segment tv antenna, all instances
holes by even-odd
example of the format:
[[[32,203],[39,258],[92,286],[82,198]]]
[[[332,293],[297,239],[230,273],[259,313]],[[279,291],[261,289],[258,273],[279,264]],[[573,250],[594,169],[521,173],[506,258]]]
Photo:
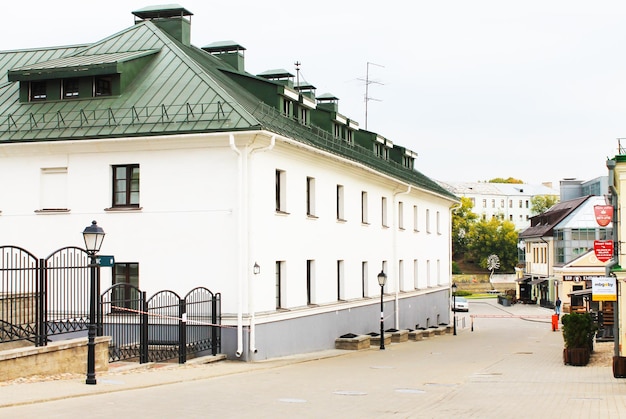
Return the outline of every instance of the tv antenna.
[[[358,79],[365,82],[365,94],[364,98],[365,104],[365,128],[367,131],[368,121],[368,102],[372,100],[377,101],[381,101],[381,100],[373,98],[369,96],[369,84],[376,84],[383,85],[383,83],[376,81],[370,80],[369,75],[369,69],[370,65],[379,67],[384,68],[384,66],[371,62],[367,62],[366,75],[365,81],[364,79]]]

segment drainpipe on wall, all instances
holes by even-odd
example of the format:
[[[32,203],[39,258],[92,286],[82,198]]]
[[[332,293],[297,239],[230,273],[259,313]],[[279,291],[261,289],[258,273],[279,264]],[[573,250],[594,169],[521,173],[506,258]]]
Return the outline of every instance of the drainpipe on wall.
[[[244,168],[247,158],[244,158],[243,153],[235,146],[235,139],[233,134],[229,134],[229,142],[230,148],[238,155],[238,210],[238,229],[237,242],[239,251],[237,263],[237,282],[238,286],[237,301],[237,343],[236,356],[241,357],[243,350],[243,316],[242,312],[243,308],[243,277],[248,267],[244,265],[244,261],[248,261],[244,257],[244,253],[247,249],[247,246],[243,246],[244,236],[243,224],[245,219],[244,214],[245,208],[243,207],[244,195],[243,191],[245,182],[244,179]]]
[[[408,185],[407,191],[398,192],[394,193],[394,206],[393,210],[394,216],[393,241],[392,251],[393,253],[392,257],[394,262],[393,272],[395,272],[395,286],[394,309],[394,328],[399,329],[399,294],[400,290],[399,275],[399,263],[397,255],[397,234],[399,226],[398,219],[398,205],[397,196],[409,194],[412,189],[412,185]]]
[[[250,326],[249,351],[253,353],[257,353],[256,342],[256,333],[255,306],[254,301],[255,297],[254,288],[255,284],[254,283],[257,278],[253,275],[249,274],[251,260],[249,260],[247,264],[248,272],[248,278],[249,282],[248,287],[249,292],[248,297],[248,310],[250,314]],[[252,155],[256,152],[263,152],[272,150],[274,148],[276,136],[272,136],[268,146],[259,148],[252,149],[249,154],[250,158],[250,161],[248,165],[247,182],[249,184],[252,171],[250,168],[252,165]],[[249,248],[251,241],[251,237],[252,235],[250,225],[252,225],[250,218],[252,212],[248,210],[247,232],[248,256],[254,252]],[[249,204],[249,197],[245,205]],[[248,187],[247,194],[251,193]]]
[[[614,243],[614,246],[612,258],[606,266],[605,269],[605,276],[609,278],[613,267],[619,264],[619,249],[618,210],[618,194],[615,185],[615,172],[614,172],[616,164],[615,160],[608,159],[606,163],[609,173],[608,185],[611,198],[611,204],[613,207],[612,230],[612,239]],[[614,356],[619,357],[620,355],[620,337],[619,310],[619,280],[615,276],[616,284],[616,297],[614,311]]]

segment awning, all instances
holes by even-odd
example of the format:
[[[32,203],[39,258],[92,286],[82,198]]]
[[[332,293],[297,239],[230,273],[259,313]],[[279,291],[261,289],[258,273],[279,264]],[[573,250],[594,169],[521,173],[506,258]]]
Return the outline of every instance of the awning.
[[[525,276],[522,278],[517,279],[514,281],[519,283],[527,281],[531,279],[531,277],[529,276]]]
[[[587,288],[585,289],[573,291],[570,293],[568,293],[568,296],[578,296],[591,295],[592,293],[592,288]]]
[[[531,280],[529,283],[529,284],[534,285],[547,281],[547,279],[543,278],[539,279]]]

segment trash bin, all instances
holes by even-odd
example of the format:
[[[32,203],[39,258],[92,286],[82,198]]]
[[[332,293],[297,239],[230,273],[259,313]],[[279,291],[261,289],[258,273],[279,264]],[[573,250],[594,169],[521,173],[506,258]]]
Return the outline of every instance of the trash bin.
[[[555,314],[553,314],[552,317],[552,331],[558,331],[558,327],[559,315]]]

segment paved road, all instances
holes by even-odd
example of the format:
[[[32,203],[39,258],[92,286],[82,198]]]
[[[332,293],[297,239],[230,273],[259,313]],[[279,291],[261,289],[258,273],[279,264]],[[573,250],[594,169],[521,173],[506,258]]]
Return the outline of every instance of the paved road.
[[[246,364],[227,361],[212,364],[172,368],[120,375],[112,374],[100,376],[98,386],[86,386],[83,380],[65,380],[55,383],[17,384],[0,387],[0,406],[15,403],[31,404],[0,408],[0,417],[40,417],[55,418],[102,417],[165,418],[169,417],[272,418],[548,418],[626,418],[626,380],[615,379],[609,366],[571,367],[562,364],[562,333],[552,332],[549,318],[476,318],[471,332],[469,314],[459,314],[458,334],[433,337],[423,341],[391,344],[384,352],[374,348],[361,352],[329,351],[314,355]],[[550,315],[552,311],[534,306],[515,305],[507,308],[495,304],[495,300],[471,301],[470,314],[494,315],[507,314],[522,316]]]

